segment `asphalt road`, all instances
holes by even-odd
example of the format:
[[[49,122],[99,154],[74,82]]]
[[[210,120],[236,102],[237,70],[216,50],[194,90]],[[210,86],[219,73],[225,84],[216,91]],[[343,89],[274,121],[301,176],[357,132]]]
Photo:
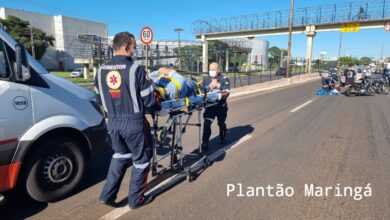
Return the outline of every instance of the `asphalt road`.
[[[78,194],[54,204],[42,204],[31,201],[18,194],[12,194],[6,206],[0,209],[0,219],[98,219],[104,216],[115,216],[121,219],[390,219],[390,159],[390,115],[388,110],[390,106],[390,96],[360,97],[329,96],[319,97],[314,94],[320,85],[318,81],[270,92],[262,93],[230,101],[228,121],[229,141],[234,147],[218,158],[216,162],[199,174],[196,180],[190,183],[185,181],[177,184],[161,194],[150,204],[137,210],[130,210],[125,208],[115,209],[98,204],[99,193],[102,188],[111,153],[107,152],[90,163],[85,183]],[[327,196],[305,196],[304,184],[312,184],[323,187],[341,187],[364,187],[370,184],[371,192],[358,201],[349,195],[337,197],[333,191]],[[240,182],[246,195],[248,186],[259,187],[283,185],[294,189],[294,196],[272,197],[268,195],[255,197],[238,197],[238,189],[227,197],[227,184],[233,184],[237,189]],[[196,129],[188,129],[184,145],[187,152],[194,150],[197,143]],[[129,174],[126,176],[117,200],[126,199]],[[161,176],[151,180],[151,188],[165,180],[168,176]],[[220,148],[214,139],[215,146],[210,150],[212,152]],[[213,131],[215,136],[217,129],[214,124]]]

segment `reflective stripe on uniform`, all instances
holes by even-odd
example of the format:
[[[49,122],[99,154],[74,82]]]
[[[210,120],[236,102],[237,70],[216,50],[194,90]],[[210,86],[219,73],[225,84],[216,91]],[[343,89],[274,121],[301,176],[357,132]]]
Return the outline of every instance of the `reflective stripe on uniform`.
[[[139,113],[140,111],[138,103],[136,85],[136,71],[138,67],[138,64],[133,63],[133,64],[130,69],[129,74],[129,78],[130,82],[129,83],[129,87],[133,104],[134,112],[135,113]]]
[[[145,169],[149,166],[149,162],[142,164],[137,164],[133,163],[134,167],[140,169]]]
[[[94,88],[94,92],[99,95],[100,95],[99,89],[95,86]]]
[[[113,155],[113,158],[118,159],[131,159],[132,155],[131,153],[124,154],[116,153]]]
[[[212,118],[206,118],[204,119],[212,122],[213,122],[214,119]]]
[[[153,86],[150,86],[150,87],[142,91],[141,92],[141,97],[145,97],[149,95],[153,90]]]
[[[97,78],[98,76],[98,83],[99,91],[103,91],[102,88],[101,71],[101,67],[99,67],[98,73]],[[100,93],[101,100],[103,107],[104,111],[108,113],[107,107],[105,101],[104,94],[102,93],[104,92]]]

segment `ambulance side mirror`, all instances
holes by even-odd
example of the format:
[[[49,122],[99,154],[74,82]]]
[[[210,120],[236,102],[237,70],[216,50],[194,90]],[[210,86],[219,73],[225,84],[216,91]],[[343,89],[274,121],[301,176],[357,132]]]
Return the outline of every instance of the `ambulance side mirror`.
[[[15,73],[15,77],[17,81],[24,81],[30,78],[30,70],[28,62],[27,54],[26,50],[23,45],[18,43],[15,47],[15,55],[16,59],[14,71]]]

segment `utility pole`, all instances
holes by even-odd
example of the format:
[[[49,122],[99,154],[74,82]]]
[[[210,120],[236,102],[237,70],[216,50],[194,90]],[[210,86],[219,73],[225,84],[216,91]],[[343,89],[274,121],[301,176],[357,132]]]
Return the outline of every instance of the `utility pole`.
[[[181,70],[181,58],[180,43],[180,32],[184,31],[185,30],[181,28],[177,28],[173,30],[178,33],[178,48],[179,64],[179,70]]]
[[[283,49],[281,49],[280,62],[280,67],[283,67],[283,61],[284,53]]]
[[[290,13],[290,21],[289,28],[288,45],[287,62],[287,68],[286,77],[289,78],[290,76],[290,72],[291,54],[291,47],[292,29],[293,25],[294,9],[294,0],[291,0]]]
[[[32,48],[32,55],[34,59],[35,57],[35,52],[34,41],[33,32],[33,28],[34,27],[30,26],[30,37]]]
[[[383,56],[384,48],[384,44],[382,44],[381,53],[381,60],[383,60]]]
[[[340,31],[340,41],[339,45],[338,60],[338,65],[337,65],[339,69],[340,65],[341,55],[342,42],[343,32]]]

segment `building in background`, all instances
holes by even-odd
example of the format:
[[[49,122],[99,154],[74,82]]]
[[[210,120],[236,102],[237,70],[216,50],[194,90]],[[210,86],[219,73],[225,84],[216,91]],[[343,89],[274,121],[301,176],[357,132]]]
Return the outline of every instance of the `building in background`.
[[[258,39],[249,40],[247,39],[230,39],[221,41],[230,47],[230,58],[234,56],[234,51],[238,50],[242,53],[247,53],[247,59],[242,63],[234,63],[229,59],[229,66],[226,65],[226,61],[220,55],[215,61],[220,63],[221,69],[227,71],[227,66],[232,72],[233,65],[238,65],[238,67],[241,71],[258,70],[260,66],[268,67],[268,56],[269,42],[264,40]],[[149,62],[149,66],[157,67],[164,66],[172,66],[177,68],[179,60],[176,48],[179,48],[179,44],[177,40],[154,40],[149,46],[149,51],[148,56]],[[182,51],[180,55],[182,58],[182,70],[186,71],[195,72],[201,71],[202,59],[202,43],[199,41],[180,41],[180,47],[192,46],[196,46],[199,48],[193,50],[189,49]],[[136,39],[137,45],[136,55],[138,64],[142,65],[146,65],[146,48],[139,39]],[[112,45],[113,35],[108,38],[108,45]],[[222,54],[226,53],[225,49],[219,53]]]
[[[159,67],[164,66],[170,66],[177,67],[179,61],[177,51],[175,53],[175,49],[179,48],[179,44],[177,40],[153,40],[149,47],[148,60],[149,58],[149,66]],[[141,40],[136,39],[137,47],[135,56],[137,57],[137,63],[140,65],[146,65],[146,46],[142,44]],[[187,51],[187,54],[181,54],[181,56],[189,56],[194,57],[193,65],[188,67],[184,67],[183,69],[193,71],[197,71],[197,66],[199,66],[201,61],[201,53],[199,54],[191,54],[191,51]],[[182,40],[180,43],[180,47],[191,46],[202,46],[201,42],[195,41]],[[108,36],[108,45],[112,45],[114,36]],[[199,55],[199,59],[194,58]]]
[[[261,65],[265,67],[268,67],[268,58],[269,42],[265,40],[258,39],[254,39],[252,40],[248,40],[250,43],[251,51],[248,62],[249,63],[253,65]]]
[[[0,18],[4,19],[11,15],[30,22],[33,27],[38,28],[47,33],[47,35],[51,35],[55,38],[54,47],[48,47],[46,52],[42,58],[39,61],[44,67],[50,70],[69,70],[82,66],[74,63],[74,58],[85,51],[85,44],[78,41],[78,35],[82,34],[85,35],[93,35],[101,37],[102,41],[107,41],[108,32],[108,28],[107,24],[59,15],[48,15],[7,8],[0,8]],[[106,45],[107,45],[107,42],[101,42]]]

